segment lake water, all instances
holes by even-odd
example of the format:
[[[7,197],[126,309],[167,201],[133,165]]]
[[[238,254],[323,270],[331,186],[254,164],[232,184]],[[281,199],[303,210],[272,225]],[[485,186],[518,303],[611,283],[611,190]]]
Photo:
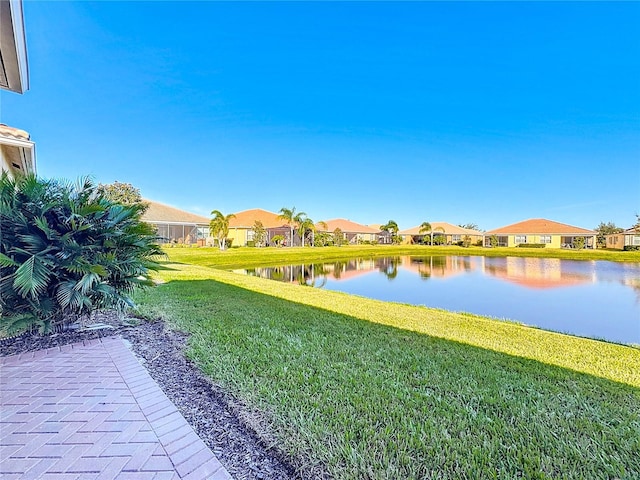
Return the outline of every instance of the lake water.
[[[361,258],[329,263],[257,268],[235,271],[270,279],[298,283],[388,301],[422,305],[454,311],[460,311],[512,320],[546,329],[617,342],[640,344],[640,264],[599,261],[579,261],[538,258],[505,257],[446,256]]]

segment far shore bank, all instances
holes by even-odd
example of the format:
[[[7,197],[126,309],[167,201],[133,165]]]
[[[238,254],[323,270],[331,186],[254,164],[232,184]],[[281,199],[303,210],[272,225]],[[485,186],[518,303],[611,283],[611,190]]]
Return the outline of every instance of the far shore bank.
[[[402,245],[349,245],[338,247],[233,247],[223,251],[213,247],[202,247],[179,245],[168,245],[163,247],[170,257],[175,262],[226,269],[261,266],[275,266],[284,263],[299,263],[322,262],[360,257],[402,256],[406,255],[419,256],[444,256],[448,255],[469,256],[551,258],[586,261],[640,262],[640,251],[625,251],[600,249],[592,250],[582,250],[539,248],[504,248],[444,246]]]

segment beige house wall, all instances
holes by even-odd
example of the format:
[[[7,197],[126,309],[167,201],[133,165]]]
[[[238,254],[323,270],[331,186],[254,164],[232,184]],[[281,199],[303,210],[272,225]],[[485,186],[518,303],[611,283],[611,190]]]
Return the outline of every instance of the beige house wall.
[[[14,178],[13,168],[7,154],[6,154],[4,146],[0,145],[0,168],[2,172],[7,172],[10,178]]]
[[[625,234],[623,233],[616,234],[606,235],[606,248],[609,248],[623,250],[625,243]]]
[[[227,238],[232,240],[231,245],[235,247],[247,246],[247,241],[248,233],[249,229],[236,227],[231,227]]]

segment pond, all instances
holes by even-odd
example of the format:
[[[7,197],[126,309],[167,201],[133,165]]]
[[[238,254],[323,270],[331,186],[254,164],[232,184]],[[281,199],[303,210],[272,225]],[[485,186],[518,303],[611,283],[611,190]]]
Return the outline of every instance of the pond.
[[[256,268],[234,271],[270,279],[291,282],[383,300],[472,313],[515,321],[545,329],[621,343],[640,344],[640,264],[602,261],[580,261],[540,258],[460,256],[432,256],[424,257],[404,256],[406,257],[359,258],[329,263]]]

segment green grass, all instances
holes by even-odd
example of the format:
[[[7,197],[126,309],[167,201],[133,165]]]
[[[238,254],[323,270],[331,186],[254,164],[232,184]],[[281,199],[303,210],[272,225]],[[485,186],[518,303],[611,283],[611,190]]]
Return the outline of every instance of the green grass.
[[[499,257],[509,256],[565,259],[576,260],[605,260],[623,262],[640,262],[640,251],[588,250],[505,248],[490,248],[474,247],[466,248],[454,246],[440,247],[410,245],[404,246],[356,246],[313,248],[254,248],[246,247],[229,249],[225,251],[210,247],[190,248],[182,247],[164,248],[174,262],[230,269],[260,266],[274,266],[286,263],[293,264],[297,262],[303,263],[331,261],[357,257],[371,257],[405,255],[427,256],[434,255],[473,255]]]
[[[138,295],[141,312],[150,317],[162,317],[180,329],[190,332],[189,355],[212,378],[264,414],[268,430],[277,438],[278,446],[293,457],[303,477],[324,469],[337,479],[511,478],[640,478],[640,349],[573,337],[480,317],[356,297],[340,293],[269,281],[201,266],[175,265],[160,275],[167,283]],[[194,249],[193,263],[225,265],[204,249]],[[172,259],[185,262],[192,250],[176,249],[169,252]],[[246,255],[242,249],[219,254],[224,258]]]

